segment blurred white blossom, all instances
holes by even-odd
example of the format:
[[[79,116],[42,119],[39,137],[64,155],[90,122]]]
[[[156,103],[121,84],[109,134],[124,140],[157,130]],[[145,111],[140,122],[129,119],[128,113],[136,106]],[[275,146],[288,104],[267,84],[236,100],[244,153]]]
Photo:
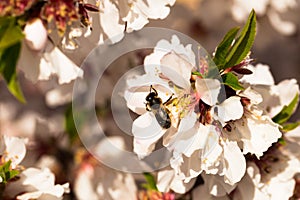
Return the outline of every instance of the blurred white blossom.
[[[233,0],[233,4],[231,8],[231,11],[233,16],[236,20],[241,22],[246,20],[248,15],[249,12],[250,14],[251,8],[255,10],[258,16],[262,16],[266,15],[269,19],[271,24],[274,28],[276,30],[280,33],[284,35],[290,35],[295,33],[297,28],[295,23],[283,20],[281,14],[287,13],[292,9],[298,6],[298,2],[295,0],[253,0],[249,1],[239,0]]]
[[[5,195],[12,197],[16,197],[16,199],[24,200],[37,199],[49,199],[58,200],[63,198],[63,194],[69,192],[69,184],[67,183],[62,185],[58,184],[55,184],[55,177],[53,173],[48,169],[29,168],[22,171],[19,175],[19,179],[15,181],[10,182],[7,186],[5,190]]]
[[[132,174],[120,172],[116,170],[103,165],[93,157],[86,152],[81,156],[84,158],[81,162],[75,178],[74,191],[76,195],[79,200],[83,200],[87,199],[94,200],[103,199],[112,200],[117,199],[132,200],[137,199],[137,190],[134,179]],[[111,149],[106,147],[106,142],[99,142],[97,146],[95,151],[101,151],[101,158],[106,159],[109,157],[118,157],[118,152],[111,151]],[[110,137],[108,142],[111,142],[119,148],[124,148],[125,144],[123,138],[116,136]],[[120,158],[118,162],[122,162]]]

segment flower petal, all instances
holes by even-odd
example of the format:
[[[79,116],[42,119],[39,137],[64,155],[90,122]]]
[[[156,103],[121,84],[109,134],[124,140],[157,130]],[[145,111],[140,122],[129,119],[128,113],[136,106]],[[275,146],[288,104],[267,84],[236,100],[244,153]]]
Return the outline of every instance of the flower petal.
[[[56,74],[58,77],[58,83],[61,84],[68,83],[77,78],[82,78],[83,76],[83,71],[63,54],[57,47],[54,47],[50,52],[46,52],[42,58],[40,64],[40,73],[38,79],[41,80],[48,80],[52,74]]]
[[[102,28],[104,32],[112,42],[113,43],[115,43],[119,41],[123,38],[124,34],[123,34],[125,26],[120,24],[119,25],[120,21],[119,11],[115,4],[112,1],[108,0],[104,0],[99,4],[99,8],[101,12],[99,13],[100,21]]]
[[[234,96],[231,97],[227,99],[219,105],[218,106],[214,106],[212,109],[216,110],[217,108],[217,115],[214,116],[214,118],[220,121],[223,126],[225,125],[225,122],[227,122],[231,120],[236,120],[241,118],[243,114],[244,110],[242,103],[241,105],[240,97]]]
[[[191,189],[195,182],[195,180],[193,180],[187,183],[184,183],[183,179],[181,177],[177,176],[176,175],[173,169],[168,168],[164,170],[158,172],[157,183],[157,187],[159,191],[164,192],[169,192],[170,189],[178,193],[184,194],[186,192]]]
[[[277,124],[276,124],[267,116],[255,116],[249,113],[245,113],[243,118],[235,122],[237,133],[239,133],[242,141],[243,141],[243,153],[245,154],[250,153],[255,154],[258,158],[263,155],[263,151],[264,152],[275,142],[281,137],[281,133]]]
[[[138,117],[133,123],[132,128],[132,132],[134,136],[134,152],[140,157],[138,158],[143,158],[148,155],[153,151],[155,147],[155,143],[162,137],[167,130],[162,128],[158,123],[155,117],[152,113],[148,112],[146,112],[146,113]]]
[[[185,89],[189,89],[190,87],[190,83],[191,73],[193,66],[193,65],[179,55],[172,51],[172,52],[165,55],[161,60],[161,64],[160,69],[161,67],[161,72],[168,78],[176,85],[180,87]]]
[[[47,40],[47,31],[44,26],[41,20],[37,18],[38,19],[34,19],[34,21],[30,22],[27,23],[24,29],[26,43],[31,50],[40,51],[42,51],[44,48],[46,44]]]
[[[274,79],[270,71],[270,67],[268,65],[260,64],[255,65],[257,66],[249,65],[246,68],[252,71],[252,74],[246,75],[245,75],[239,80],[242,82],[250,83],[252,85],[274,85]]]
[[[11,165],[13,169],[14,168],[24,159],[26,152],[25,141],[22,139],[16,137],[12,137],[4,136],[4,140],[6,148],[4,156],[5,161],[11,160],[12,161]]]
[[[218,97],[221,87],[221,82],[220,84],[219,80],[213,79],[205,79],[197,78],[195,84],[197,92],[200,96],[201,100],[205,103],[212,106],[213,105],[215,105],[218,101]]]
[[[246,169],[246,161],[237,143],[237,142],[230,141],[226,141],[224,145],[223,153],[226,161],[225,168],[225,173],[224,175],[225,183],[232,185],[236,184],[237,183],[241,180],[245,173]]]
[[[235,185],[231,185],[227,184],[224,182],[224,178],[222,176],[214,175],[210,175],[203,173],[201,175],[204,181],[205,182],[203,186],[200,187],[205,187],[206,192],[209,194],[210,194],[211,199],[214,199],[211,197],[215,196],[216,197],[220,197],[225,196],[225,195],[230,193],[235,187]],[[202,188],[202,192],[203,190],[204,188]],[[197,194],[199,192],[198,190]],[[214,196],[211,196],[212,195]]]
[[[182,57],[189,62],[193,66],[195,66],[195,55],[190,44],[185,47],[181,44],[180,43],[179,38],[175,35],[173,35],[170,43],[169,41],[163,39],[159,41],[154,49],[153,53],[145,57],[144,64],[146,73],[150,73],[154,75],[161,72],[160,66],[161,64],[161,60],[164,56],[165,55],[173,51],[174,52]]]

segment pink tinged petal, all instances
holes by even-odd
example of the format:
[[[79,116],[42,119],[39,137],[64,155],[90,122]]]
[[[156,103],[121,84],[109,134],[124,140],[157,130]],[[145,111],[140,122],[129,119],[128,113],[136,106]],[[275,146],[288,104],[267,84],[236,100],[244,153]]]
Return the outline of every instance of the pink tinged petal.
[[[240,97],[234,96],[231,97],[227,99],[219,105],[212,108],[213,109],[217,109],[217,116],[214,116],[214,118],[218,119],[224,127],[225,123],[231,120],[236,120],[241,118],[244,112],[244,109],[242,103],[241,105]]]
[[[99,12],[100,21],[102,28],[105,33],[112,42],[113,43],[120,41],[122,39],[124,35],[123,33],[125,25],[118,24],[120,23],[119,9],[118,11],[118,9],[114,3],[113,3],[109,0],[104,0],[104,1],[100,3],[100,14]]]
[[[247,69],[251,70],[253,73],[249,75],[245,75],[239,80],[242,82],[250,83],[252,85],[274,85],[274,79],[270,71],[270,67],[268,65],[260,64],[255,65],[257,66],[249,65],[248,64]]]
[[[205,103],[211,106],[214,105],[218,102],[218,97],[221,87],[221,82],[220,84],[219,80],[211,79],[205,79],[197,78],[195,84],[197,92],[200,96],[201,100]]]
[[[185,89],[189,89],[190,87],[190,83],[191,73],[193,66],[193,65],[179,55],[174,52],[173,52],[166,54],[161,60],[161,70],[163,74],[167,77],[176,85],[180,87]]]
[[[162,129],[160,125],[158,123],[155,117],[152,113],[148,112],[138,117],[133,123],[132,128],[132,132],[134,136],[134,151],[139,157],[141,159],[148,155],[153,151],[155,147],[155,143],[164,135],[167,130],[168,129]]]
[[[38,51],[42,51],[46,45],[47,39],[47,31],[44,26],[41,20],[39,19],[35,19],[34,21],[30,22],[27,23],[24,29],[25,37],[25,41],[28,46],[31,50]]]
[[[16,137],[12,137],[4,136],[4,140],[6,148],[4,157],[5,161],[11,160],[12,162],[11,166],[14,168],[22,161],[25,156],[26,152],[25,142],[24,139],[21,139]]]
[[[246,170],[246,161],[243,154],[242,153],[236,142],[234,142],[226,141],[224,145],[224,159],[226,160],[225,169],[224,180],[225,178],[225,183],[232,185],[233,185],[239,182],[244,175]]]

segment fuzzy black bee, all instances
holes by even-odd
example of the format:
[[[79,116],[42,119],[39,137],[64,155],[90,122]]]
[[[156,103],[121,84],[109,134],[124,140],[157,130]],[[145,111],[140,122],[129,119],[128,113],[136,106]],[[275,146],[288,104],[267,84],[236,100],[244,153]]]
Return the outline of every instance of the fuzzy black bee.
[[[158,96],[158,92],[151,85],[150,87],[150,91],[146,98],[146,110],[151,112],[154,113],[156,119],[159,124],[162,128],[167,129],[171,127],[171,123],[170,112],[166,107],[166,103],[167,104],[171,101],[172,97],[172,96],[165,102],[163,103],[161,98]]]

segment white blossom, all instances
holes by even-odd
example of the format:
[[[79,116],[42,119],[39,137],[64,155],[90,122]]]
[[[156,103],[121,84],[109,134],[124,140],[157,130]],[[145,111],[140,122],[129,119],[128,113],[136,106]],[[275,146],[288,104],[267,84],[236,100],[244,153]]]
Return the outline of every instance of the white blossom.
[[[24,158],[26,153],[26,149],[25,145],[26,141],[27,140],[16,137],[12,137],[4,135],[1,135],[0,138],[0,154],[1,158],[4,162],[11,161],[11,166],[13,169],[17,167],[17,165],[19,165]]]
[[[123,37],[125,32],[130,32],[142,29],[148,22],[149,24],[149,19],[163,19],[167,17],[170,11],[170,7],[175,3],[175,0],[145,0],[147,1],[139,0],[125,0],[127,1],[119,0],[113,0],[115,1],[106,0],[100,1],[96,1],[98,5],[100,10],[99,15],[100,28],[99,33],[99,42],[102,43],[106,38],[110,39],[114,43],[120,41]]]
[[[224,176],[224,181],[232,185],[239,181],[244,174],[246,163],[242,153],[237,143],[221,137],[222,133],[221,129],[228,121],[241,119],[243,112],[243,108],[239,96],[234,96],[227,99],[220,103],[218,101],[218,96],[221,91],[221,84],[219,80],[215,79],[205,79],[197,77],[193,87],[190,81],[192,70],[195,70],[195,56],[190,52],[191,46],[184,47],[178,44],[178,39],[173,36],[172,43],[168,43],[164,40],[158,42],[158,46],[154,49],[154,53],[145,58],[145,75],[135,77],[128,80],[128,88],[124,95],[129,108],[141,115],[133,123],[132,132],[134,136],[134,150],[141,159],[151,153],[155,148],[156,142],[163,137],[163,145],[173,153],[170,163],[175,173],[170,180],[172,189],[180,193],[184,192],[186,188],[175,187],[179,185],[183,186],[199,175],[204,170],[206,173],[217,174]],[[172,115],[172,124],[170,128],[164,128],[160,126],[155,116],[152,112],[147,112],[145,106],[145,98],[149,94],[150,85],[153,86],[164,103],[171,95],[175,102],[167,106]],[[203,113],[193,110],[196,107],[206,106],[207,110]],[[164,191],[171,187],[161,183],[158,183]],[[214,120],[219,121],[220,125],[210,124]],[[163,46],[167,47],[167,49],[161,48]]]
[[[46,168],[42,169],[34,168],[27,168],[19,174],[19,179],[15,181],[10,182],[7,186],[5,190],[5,194],[10,197],[16,197],[16,199],[24,200],[37,199],[58,199],[56,200],[62,199],[64,193],[69,193],[69,184],[67,183],[62,185],[58,184],[55,184],[55,176],[50,170]]]

